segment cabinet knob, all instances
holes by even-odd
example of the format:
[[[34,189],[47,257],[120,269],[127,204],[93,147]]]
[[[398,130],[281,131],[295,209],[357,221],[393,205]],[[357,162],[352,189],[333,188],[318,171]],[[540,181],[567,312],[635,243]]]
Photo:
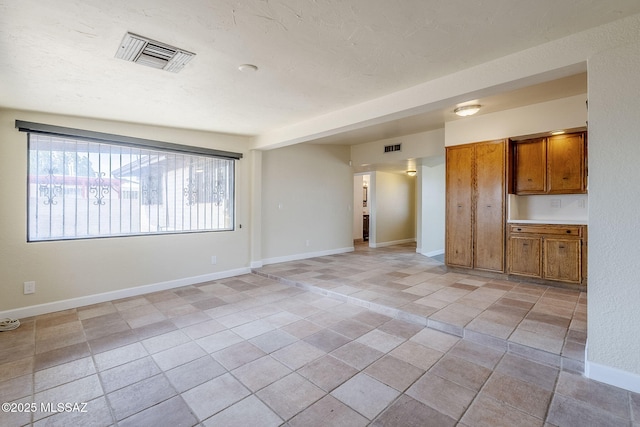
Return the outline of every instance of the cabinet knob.
[[[517,231],[522,231],[522,229],[521,228],[517,228]]]
[[[566,230],[567,235],[568,234],[571,234],[571,230]]]
[[[565,246],[559,246],[559,249],[565,249]]]

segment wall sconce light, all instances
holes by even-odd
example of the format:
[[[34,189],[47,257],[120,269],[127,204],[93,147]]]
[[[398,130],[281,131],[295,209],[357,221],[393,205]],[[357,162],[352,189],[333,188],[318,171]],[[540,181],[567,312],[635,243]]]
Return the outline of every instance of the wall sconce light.
[[[407,170],[406,173],[407,175],[412,177],[416,175],[416,170]]]
[[[454,113],[459,116],[465,117],[466,116],[470,116],[477,113],[480,109],[482,105],[476,104],[474,105],[470,105],[458,107],[454,109]]]

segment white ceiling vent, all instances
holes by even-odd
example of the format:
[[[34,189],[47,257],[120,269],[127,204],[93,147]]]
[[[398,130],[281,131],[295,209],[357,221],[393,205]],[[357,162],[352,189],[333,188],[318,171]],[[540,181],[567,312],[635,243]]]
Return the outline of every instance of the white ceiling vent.
[[[147,66],[177,73],[186,65],[195,54],[178,48],[174,47],[137,35],[128,32],[124,37],[116,54],[115,57]]]

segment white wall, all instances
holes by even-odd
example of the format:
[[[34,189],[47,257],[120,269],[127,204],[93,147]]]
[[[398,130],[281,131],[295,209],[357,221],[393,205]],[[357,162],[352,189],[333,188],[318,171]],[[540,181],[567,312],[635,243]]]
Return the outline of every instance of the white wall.
[[[531,195],[521,196],[510,194],[508,200],[509,211],[508,216],[509,221],[526,220],[577,223],[588,224],[588,194],[539,195]]]
[[[67,241],[26,243],[26,215],[27,135],[15,129],[15,119],[170,142],[246,153],[249,143],[246,138],[202,132],[173,129],[9,110],[0,110],[0,240],[0,312],[36,306],[40,307],[18,312],[24,314],[51,311],[67,307],[53,304],[79,297],[71,306],[88,303],[85,297],[149,285],[185,284],[206,280],[218,274],[240,271],[249,267],[249,238],[247,226],[233,231],[190,234],[145,236]],[[237,161],[236,202],[237,224],[248,225],[250,204],[248,185],[251,171],[246,159]],[[37,293],[23,296],[24,281],[36,281]],[[217,255],[217,265],[211,265],[211,255]],[[112,294],[110,300],[119,296]]]
[[[484,115],[474,116],[445,123],[445,145],[452,146],[467,143],[501,139],[541,133],[559,129],[568,129],[584,127],[587,121],[586,94],[584,94]],[[550,196],[543,195],[539,196],[510,196],[508,200],[509,220],[543,220],[588,223],[588,195],[556,195]],[[560,208],[551,207],[551,199],[560,201]]]
[[[354,167],[358,167],[365,164],[370,165],[396,163],[400,163],[408,159],[416,159],[428,157],[444,155],[444,129],[437,129],[437,130],[408,135],[398,138],[384,139],[351,146],[351,157]],[[384,153],[384,146],[402,143],[402,151],[386,153]]]
[[[370,236],[372,247],[378,247],[396,243],[415,241],[415,214],[416,210],[415,201],[415,183],[416,177],[410,177],[404,174],[381,172],[379,171],[371,174],[375,176],[375,180],[372,180],[371,191],[375,193],[372,208],[374,219],[375,234]]]
[[[418,176],[419,177],[417,190],[419,199],[418,214],[418,228],[417,239],[418,243],[417,252],[429,256],[438,255],[444,253],[445,239],[445,201],[446,197],[445,184],[445,166],[444,157],[439,163],[428,166],[420,166]]]
[[[570,97],[531,105],[499,112],[468,117],[445,123],[445,145],[449,146],[521,136],[561,129],[577,128],[586,126],[587,116],[587,110],[586,106],[587,94]]]
[[[640,393],[640,276],[637,269],[640,264],[640,192],[637,187],[640,182],[640,78],[640,42],[636,42],[593,55],[588,62],[589,111],[589,281],[587,374],[594,379],[617,384]]]
[[[353,213],[353,176],[349,161],[349,147],[332,145],[321,145],[302,144],[263,152],[262,168],[262,254],[264,264],[302,258],[320,254],[335,253],[353,250],[352,229]]]

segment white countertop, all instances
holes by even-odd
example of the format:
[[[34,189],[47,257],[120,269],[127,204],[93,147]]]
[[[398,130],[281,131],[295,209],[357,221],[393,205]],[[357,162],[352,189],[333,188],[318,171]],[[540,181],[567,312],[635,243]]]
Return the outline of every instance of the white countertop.
[[[510,219],[506,222],[510,223],[533,224],[550,224],[573,225],[587,225],[588,221],[585,219],[576,220],[564,219],[552,219],[554,220],[548,219]]]

